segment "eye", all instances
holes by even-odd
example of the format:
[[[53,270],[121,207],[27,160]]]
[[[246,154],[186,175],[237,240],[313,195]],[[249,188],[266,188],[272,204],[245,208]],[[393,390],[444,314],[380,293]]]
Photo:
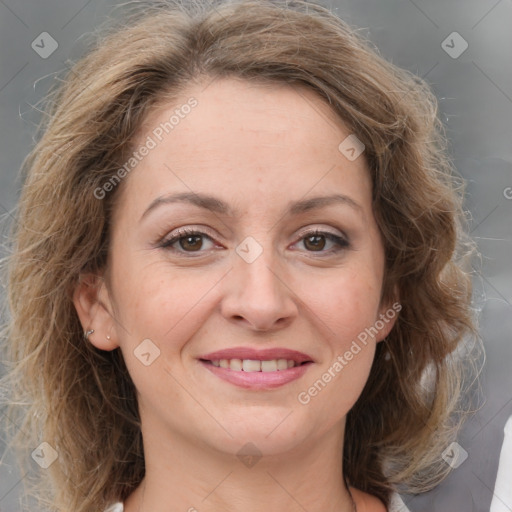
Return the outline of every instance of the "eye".
[[[202,238],[206,238],[212,243],[212,238],[202,231],[188,228],[184,228],[179,230],[178,230],[168,238],[162,241],[162,242],[159,246],[165,249],[171,249],[180,252],[200,252],[204,245]],[[177,244],[179,247],[172,247]]]
[[[329,232],[317,230],[302,233],[301,241],[309,252],[333,253],[338,252],[349,247],[350,245],[347,239]],[[330,250],[323,251],[328,243],[332,244]]]
[[[213,248],[215,245],[211,236],[199,230],[190,228],[183,228],[177,230],[159,244],[159,247],[165,249],[183,253],[201,253]],[[325,254],[329,254],[336,253],[351,246],[346,238],[326,231],[314,230],[308,232],[303,233],[299,242],[303,243],[308,252],[315,252]],[[208,240],[211,246],[205,248],[204,243],[204,239]]]

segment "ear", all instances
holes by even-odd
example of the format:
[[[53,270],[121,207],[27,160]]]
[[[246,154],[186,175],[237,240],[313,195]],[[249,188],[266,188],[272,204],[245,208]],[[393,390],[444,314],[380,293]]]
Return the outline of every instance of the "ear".
[[[108,351],[113,350],[118,347],[116,332],[114,328],[114,319],[110,311],[112,311],[112,304],[104,278],[100,276],[92,274],[80,275],[79,282],[74,291],[73,296],[73,302],[85,333],[88,330],[95,330],[88,336],[87,340],[99,349]],[[111,339],[106,339],[108,335]]]
[[[399,313],[402,308],[402,306],[399,301],[398,285],[395,285],[393,290],[392,299],[384,304],[383,303],[379,309],[379,315],[376,321],[376,327],[379,327],[376,339],[377,342],[381,342],[388,336],[396,322]]]

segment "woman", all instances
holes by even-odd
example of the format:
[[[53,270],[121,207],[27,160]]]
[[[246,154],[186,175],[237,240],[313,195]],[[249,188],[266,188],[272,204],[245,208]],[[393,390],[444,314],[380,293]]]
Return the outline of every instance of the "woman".
[[[394,492],[426,492],[451,470],[441,457],[461,423],[460,402],[476,357],[466,341],[477,333],[471,313],[470,268],[465,260],[472,249],[463,232],[462,192],[448,162],[434,97],[422,81],[384,61],[364,40],[327,9],[313,3],[239,0],[225,4],[155,5],[137,13],[76,64],[55,96],[49,123],[28,161],[9,271],[10,324],[7,351],[12,402],[29,405],[21,414],[20,431],[32,436],[31,456],[41,467],[41,484],[32,493],[53,510],[98,511],[114,504],[123,512],[178,510],[388,511]],[[18,445],[28,446],[18,433]]]

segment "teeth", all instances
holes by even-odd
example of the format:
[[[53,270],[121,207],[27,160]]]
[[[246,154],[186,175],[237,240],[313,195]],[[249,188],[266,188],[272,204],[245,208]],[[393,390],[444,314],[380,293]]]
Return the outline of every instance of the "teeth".
[[[261,361],[257,360],[243,360],[242,365],[242,367],[243,371],[250,372],[260,372],[261,370]]]
[[[288,368],[287,361],[286,359],[278,359],[277,362],[277,369],[280,370],[284,370]]]
[[[229,363],[229,367],[231,370],[240,371],[242,370],[242,360],[238,359],[231,359]]]
[[[269,372],[285,370],[299,365],[292,360],[282,359],[267,360],[235,359],[223,359],[211,361],[214,366],[236,371],[255,372]]]
[[[261,369],[264,373],[265,372],[277,371],[277,360],[272,360],[268,361],[261,361]]]

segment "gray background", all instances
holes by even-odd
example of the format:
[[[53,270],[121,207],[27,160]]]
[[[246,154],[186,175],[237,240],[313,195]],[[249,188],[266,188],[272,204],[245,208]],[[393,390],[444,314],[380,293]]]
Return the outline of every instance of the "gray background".
[[[483,408],[466,424],[458,442],[468,453],[468,458],[436,490],[418,497],[402,496],[411,512],[488,511],[492,499],[505,421],[512,413],[512,346],[510,335],[512,324],[512,275],[510,271],[512,230],[512,149],[511,141],[512,83],[510,52],[512,45],[512,2],[508,0],[356,0],[333,0],[333,11],[352,25],[358,27],[377,45],[383,56],[425,78],[431,85],[440,102],[440,111],[452,143],[452,156],[459,171],[468,181],[466,206],[473,216],[472,232],[482,254],[482,277],[475,282],[475,307],[480,310],[481,331],[487,351],[487,361],[482,380]],[[16,205],[19,190],[18,169],[32,146],[36,123],[40,117],[37,105],[55,79],[55,73],[64,71],[84,50],[82,35],[92,30],[110,11],[115,2],[100,0],[0,0],[0,213],[3,233]],[[21,510],[18,499],[23,489],[23,480],[7,451],[0,431],[0,512],[13,512]],[[58,48],[44,60],[30,45],[43,32],[47,32],[58,42]],[[456,31],[468,43],[468,48],[458,57],[463,41],[453,35],[443,44],[443,40]]]

